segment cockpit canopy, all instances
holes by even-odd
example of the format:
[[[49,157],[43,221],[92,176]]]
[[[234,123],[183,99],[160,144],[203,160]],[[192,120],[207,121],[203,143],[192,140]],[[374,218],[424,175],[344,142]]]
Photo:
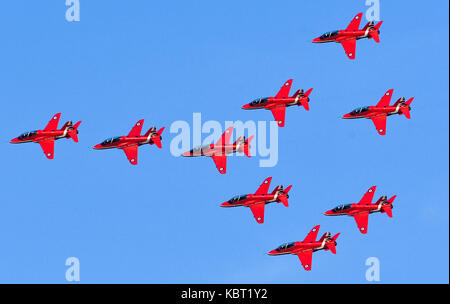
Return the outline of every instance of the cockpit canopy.
[[[342,205],[337,207],[333,209],[332,208],[332,212],[337,212],[345,210],[351,208],[351,204],[346,204],[348,205]]]
[[[204,145],[196,147],[195,148],[191,150],[191,152],[196,153],[201,153],[202,151],[206,151],[210,149],[211,148],[209,144],[208,145]]]
[[[243,200],[247,198],[248,195],[239,195],[235,196],[228,201],[228,203],[232,204]]]
[[[111,144],[120,140],[121,137],[119,136],[117,137],[115,137],[107,139],[100,144],[103,145],[103,146]]]
[[[331,37],[335,36],[340,32],[338,31],[331,31],[333,32],[328,32],[324,34],[321,37],[320,35],[320,39],[327,39]]]
[[[255,106],[266,103],[268,102],[268,98],[266,97],[264,98],[258,98],[254,100],[250,103],[250,106]]]
[[[364,107],[361,107],[356,109],[351,112],[350,111],[350,115],[355,115],[368,111],[370,107],[368,106]]]
[[[18,139],[22,140],[23,139],[28,138],[32,136],[37,134],[37,131],[27,131],[29,132],[24,132],[24,133],[18,136]]]
[[[295,242],[291,242],[289,243],[285,243],[281,245],[277,248],[274,250],[279,251],[285,250],[294,246],[295,244]]]

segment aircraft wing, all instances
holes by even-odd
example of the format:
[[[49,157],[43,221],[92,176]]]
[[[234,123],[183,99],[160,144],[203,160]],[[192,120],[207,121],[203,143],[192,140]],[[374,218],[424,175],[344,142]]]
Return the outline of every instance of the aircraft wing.
[[[276,98],[285,98],[289,96],[289,93],[292,85],[293,79],[290,79],[284,83],[275,97]]]
[[[46,139],[48,140],[39,141],[39,143],[44,153],[48,159],[53,159],[54,157],[54,139]]]
[[[132,165],[136,165],[137,164],[138,150],[138,145],[131,145],[133,146],[128,146],[121,149],[125,152],[125,154],[129,161]]]
[[[367,191],[359,202],[358,204],[361,205],[367,205],[371,204],[375,193],[376,187],[377,186],[373,186]]]
[[[393,92],[393,89],[390,89],[385,93],[381,99],[377,104],[377,107],[385,107],[389,106],[392,96]]]
[[[367,212],[363,212],[365,213],[360,213],[353,215],[354,218],[361,233],[365,234],[367,233],[368,221],[369,213]]]
[[[347,39],[349,40],[345,40],[339,41],[343,47],[345,51],[345,52],[349,58],[350,59],[355,59],[356,41],[356,39]]]
[[[265,203],[257,203],[259,204],[254,204],[249,206],[252,212],[254,217],[258,223],[262,224],[264,221],[264,217]]]
[[[273,177],[267,177],[260,186],[255,193],[255,195],[266,194],[267,194],[269,189],[272,178]]]
[[[386,127],[387,115],[377,115],[379,116],[370,117],[374,124],[377,130],[380,135],[385,135],[386,133]]]
[[[227,157],[226,154],[222,154],[218,155],[211,155],[211,157],[213,160],[217,168],[221,174],[225,174],[226,172]]]
[[[129,131],[128,137],[136,137],[140,136],[144,120],[142,120],[144,119],[140,120],[135,124],[130,132]]]
[[[357,31],[359,28],[360,24],[363,14],[364,13],[359,13],[354,17],[348,26],[347,25],[346,31]]]
[[[45,126],[44,131],[52,131],[57,129],[59,121],[61,114],[62,113],[58,113],[54,115],[48,123],[46,127]]]
[[[299,258],[303,267],[307,271],[311,270],[312,257],[313,251],[311,250],[307,251],[297,253],[297,255]]]
[[[225,131],[222,135],[220,139],[217,141],[216,145],[224,145],[229,144],[234,127],[230,127],[225,130]]]
[[[321,225],[316,225],[318,226],[313,227],[311,231],[308,234],[303,241],[303,243],[308,243],[316,241],[320,226]]]
[[[285,105],[281,105],[279,106],[278,106],[271,108],[270,109],[273,115],[275,120],[276,120],[279,127],[284,127],[285,123],[285,113],[286,107]]]

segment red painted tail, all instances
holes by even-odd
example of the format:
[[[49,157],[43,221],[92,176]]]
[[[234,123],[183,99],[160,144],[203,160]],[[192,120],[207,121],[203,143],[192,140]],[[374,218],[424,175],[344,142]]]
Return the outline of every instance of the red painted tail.
[[[410,111],[410,105],[412,102],[414,98],[413,96],[412,98],[410,98],[407,102],[406,100],[406,105],[401,107],[400,111],[401,111],[402,115],[403,113],[407,119],[409,119],[411,118]]]
[[[332,240],[329,242],[328,242],[327,246],[333,254],[336,254],[336,240],[340,234],[341,233],[338,233],[334,236],[333,236]]]
[[[250,152],[250,141],[255,137],[253,136],[249,137],[244,143],[244,154],[248,157],[250,158],[251,157]]]
[[[370,34],[371,38],[373,38],[376,43],[378,43],[380,42],[379,37],[379,29],[381,25],[383,22],[384,21],[379,21],[381,22],[378,22],[375,26],[373,30],[371,30]]]
[[[288,198],[289,198],[288,194],[290,190],[292,187],[292,185],[289,186],[285,189],[282,191],[286,194],[280,197],[280,201],[282,202],[285,207],[288,207],[289,203],[288,205]]]
[[[157,147],[161,149],[162,147],[161,139],[162,139],[161,135],[165,128],[164,126],[163,128],[162,128],[156,132],[156,135],[152,137],[152,141],[154,142]]]
[[[72,138],[74,142],[78,142],[78,135],[77,137],[78,132],[77,129],[81,123],[81,121],[80,121],[78,122],[68,131],[68,136],[69,134],[70,138]]]
[[[383,210],[388,216],[392,218],[393,217],[392,212],[392,206],[393,208],[392,204],[396,197],[396,195],[395,195],[392,197],[387,201],[389,204],[383,206]]]

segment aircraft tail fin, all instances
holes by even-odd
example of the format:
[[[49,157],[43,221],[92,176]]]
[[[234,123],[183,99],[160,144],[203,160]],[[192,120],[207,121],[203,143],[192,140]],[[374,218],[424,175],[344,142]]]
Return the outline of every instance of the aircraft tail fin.
[[[288,201],[289,196],[288,194],[291,188],[292,188],[292,184],[285,189],[281,191],[283,191],[285,195],[282,195],[280,198],[280,200],[285,207],[288,207],[289,206]]]
[[[324,233],[320,239],[319,238],[318,242],[321,242],[327,238],[330,238],[331,237],[331,233],[329,232],[325,232],[327,233]]]
[[[250,150],[250,144],[251,140],[255,137],[253,135],[248,138],[248,139],[244,141],[244,154],[248,157],[250,158],[251,157]]]
[[[404,107],[403,105],[400,109],[401,114],[404,114],[407,119],[409,119],[411,118],[410,111],[410,105],[412,102],[414,98],[415,97],[412,97],[406,101]]]
[[[396,195],[393,196],[388,200],[387,201],[388,204],[387,204],[383,206],[383,210],[388,216],[389,217],[393,218],[392,211],[393,206],[392,204],[396,197]]]
[[[387,196],[381,196],[374,204],[374,205],[378,205],[379,203],[383,201],[387,201]]]
[[[374,21],[370,21],[360,30],[364,31],[370,27],[373,27],[374,25]]]
[[[78,142],[78,138],[77,133],[78,135],[78,130],[77,130],[81,123],[81,121],[79,121],[68,131],[68,136],[69,134],[70,138],[72,138],[74,142]]]
[[[283,186],[281,185],[279,185],[275,187],[271,194],[275,194],[277,192],[281,190],[283,190]]]
[[[156,133],[156,128],[157,127],[153,126],[143,135],[146,136],[147,136],[151,134],[152,133]]]
[[[152,137],[152,141],[154,142],[157,147],[161,149],[162,147],[161,139],[162,141],[162,139],[161,135],[165,128],[166,127],[163,127],[157,131],[155,136]]]
[[[370,37],[373,38],[376,43],[379,43],[380,41],[379,36],[380,32],[379,28],[380,28],[383,22],[384,21],[380,21],[374,26],[374,30],[373,28],[370,33]]]
[[[336,240],[340,234],[341,233],[337,233],[337,234],[333,236],[330,242],[328,242],[327,246],[333,254],[336,254]]]
[[[235,145],[237,145],[245,142],[245,136],[239,136],[241,137],[237,138],[234,144]]]

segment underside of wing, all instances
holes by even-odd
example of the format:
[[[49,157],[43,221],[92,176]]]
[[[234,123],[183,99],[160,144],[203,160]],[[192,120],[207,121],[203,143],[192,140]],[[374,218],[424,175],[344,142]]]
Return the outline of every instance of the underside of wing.
[[[344,40],[340,41],[340,42],[343,47],[345,52],[349,58],[350,59],[355,59],[356,41],[356,39],[347,39],[349,40]]]
[[[234,127],[230,127],[225,130],[225,131],[217,142],[216,145],[221,146],[221,145],[225,145],[229,144],[232,134]]]
[[[140,120],[135,124],[130,132],[129,131],[128,137],[136,137],[140,136],[143,125],[144,119]]]
[[[386,133],[386,127],[387,119],[387,115],[380,115],[369,118],[373,121],[378,133],[381,135],[385,135]]]
[[[249,206],[252,212],[254,217],[258,223],[262,224],[264,221],[264,217],[265,203],[257,203],[259,204],[254,204]]]
[[[359,229],[361,233],[365,234],[367,233],[368,221],[369,213],[367,212],[363,212],[365,213],[361,213],[353,215],[354,218]]]
[[[61,114],[62,113],[58,113],[54,115],[48,123],[46,127],[43,129],[46,131],[52,131],[57,130],[58,125]]]
[[[137,164],[138,156],[138,146],[136,145],[131,145],[133,146],[129,146],[122,148],[122,149],[126,155],[129,161],[132,165],[136,165]]]
[[[270,109],[273,115],[275,120],[276,120],[279,127],[284,127],[285,123],[285,114],[286,106],[284,105],[280,105],[282,106],[278,106],[271,108]]]
[[[357,31],[359,29],[361,20],[363,15],[363,13],[359,13],[354,17],[348,26],[347,25],[346,31]]]
[[[375,193],[376,187],[377,186],[372,186],[372,187],[367,190],[367,191],[361,199],[358,204],[361,205],[367,205],[371,204]]]
[[[255,195],[266,194],[267,194],[269,189],[272,178],[273,177],[267,177],[260,186],[255,193]]]
[[[313,227],[311,231],[308,234],[303,241],[305,243],[315,242],[316,241],[320,226],[321,225],[316,225],[318,226]]]
[[[220,155],[212,155],[211,157],[213,160],[217,168],[221,174],[225,174],[226,172],[227,161],[227,157],[226,154],[222,154]]]
[[[54,139],[49,139],[47,140],[39,141],[39,143],[44,153],[48,159],[53,159],[54,157]]]
[[[307,251],[303,251],[305,252],[296,253],[299,258],[302,265],[306,271],[310,271],[311,269],[312,257],[313,251],[311,250]]]
[[[377,107],[385,107],[389,106],[392,97],[393,91],[393,89],[391,89],[386,92],[377,104]]]
[[[293,79],[290,79],[284,83],[275,97],[276,98],[285,98],[289,96],[289,93],[292,85]]]

